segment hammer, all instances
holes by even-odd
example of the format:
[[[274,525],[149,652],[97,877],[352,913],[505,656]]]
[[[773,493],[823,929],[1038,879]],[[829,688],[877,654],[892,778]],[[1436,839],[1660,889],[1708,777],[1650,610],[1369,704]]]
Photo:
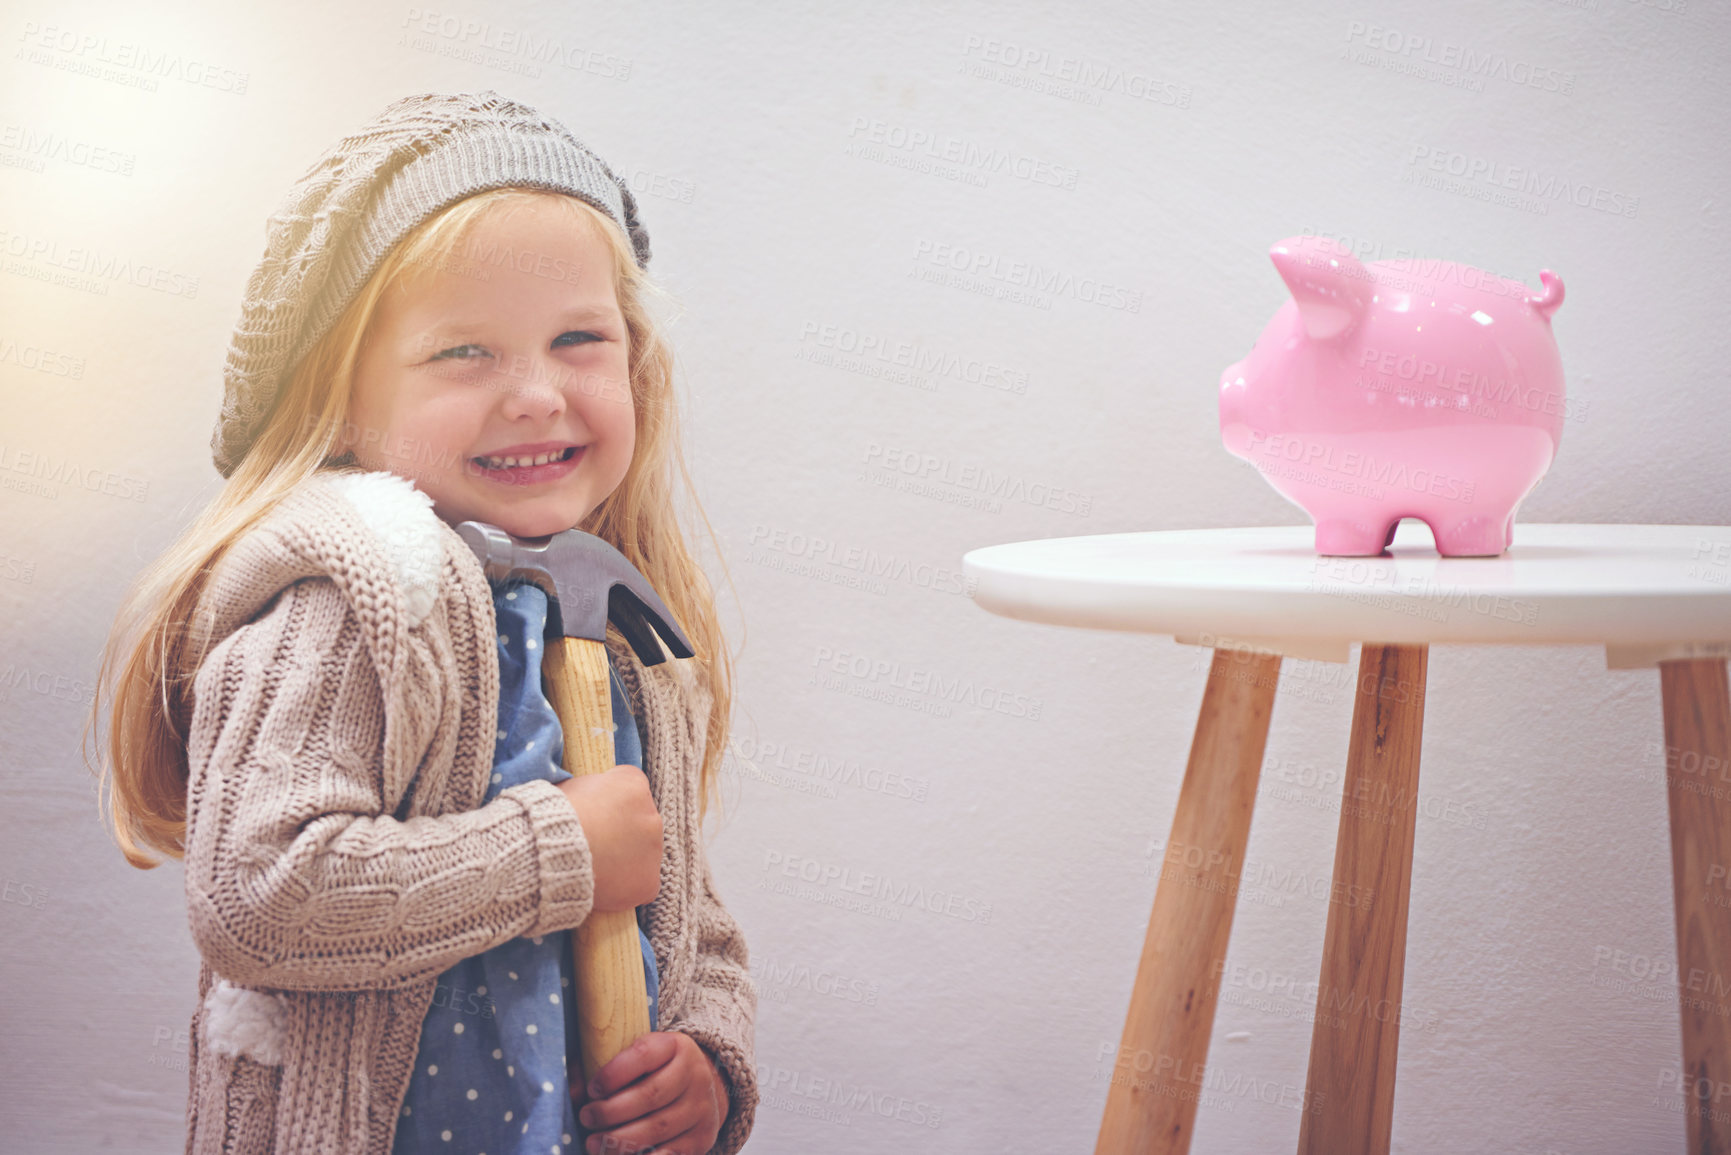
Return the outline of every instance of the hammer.
[[[547,592],[549,607],[547,633],[558,640],[544,647],[543,684],[563,730],[563,768],[573,776],[604,773],[615,766],[608,660],[604,643],[607,624],[612,620],[645,667],[665,660],[654,634],[658,633],[676,658],[691,658],[693,650],[671,613],[639,570],[618,550],[600,537],[573,528],[553,534],[544,541],[520,539],[495,526],[471,519],[454,527],[494,581],[524,578]],[[650,1030],[642,957],[633,910],[593,912],[572,933],[583,1079],[585,1083],[638,1036]]]

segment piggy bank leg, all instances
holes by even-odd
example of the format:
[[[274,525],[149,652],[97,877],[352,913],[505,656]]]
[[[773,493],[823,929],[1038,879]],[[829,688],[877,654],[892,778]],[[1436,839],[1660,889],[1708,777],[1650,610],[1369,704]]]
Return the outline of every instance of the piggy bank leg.
[[[1502,554],[1512,542],[1513,510],[1504,514],[1494,515],[1477,515],[1450,522],[1439,521],[1432,528],[1439,555],[1446,557],[1479,556],[1496,556]]]
[[[1367,512],[1356,516],[1322,518],[1316,519],[1315,552],[1320,555],[1345,556],[1378,556],[1392,540],[1399,521],[1399,517],[1379,512]]]

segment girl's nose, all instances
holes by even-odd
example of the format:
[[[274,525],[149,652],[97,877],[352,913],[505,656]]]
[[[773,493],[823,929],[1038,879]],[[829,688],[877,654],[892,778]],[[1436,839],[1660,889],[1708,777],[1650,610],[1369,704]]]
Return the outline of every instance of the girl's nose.
[[[527,415],[540,418],[556,416],[565,409],[568,403],[566,392],[570,385],[573,369],[547,357],[526,357],[513,360],[506,365],[500,387],[507,393],[502,405],[508,416]]]

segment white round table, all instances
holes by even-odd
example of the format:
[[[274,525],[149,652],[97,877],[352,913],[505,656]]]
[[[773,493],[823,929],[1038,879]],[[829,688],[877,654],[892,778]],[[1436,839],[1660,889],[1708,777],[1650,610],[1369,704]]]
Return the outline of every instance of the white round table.
[[[1725,660],[1731,656],[1731,526],[1517,524],[1509,551],[1492,558],[1441,558],[1425,523],[1407,520],[1380,556],[1318,556],[1312,525],[1113,534],[1017,542],[971,550],[962,560],[976,603],[993,613],[1043,623],[1168,635],[1214,651],[1097,1143],[1096,1155],[1187,1152],[1196,1113],[1193,1073],[1205,1063],[1217,999],[1209,964],[1225,955],[1282,656],[1346,661],[1353,641],[1362,643],[1334,869],[1334,893],[1376,897],[1329,907],[1299,1146],[1304,1155],[1387,1153],[1391,1129],[1399,1018],[1375,1010],[1400,1006],[1428,645],[1433,644],[1604,644],[1608,668],[1658,667],[1663,697],[1679,974],[1731,975],[1731,919],[1711,901],[1709,868],[1731,862],[1731,705]],[[1731,1006],[1680,985],[1685,1094],[1698,1100],[1686,1117],[1690,1152],[1731,1152],[1731,1128],[1713,1098],[1731,1079]]]

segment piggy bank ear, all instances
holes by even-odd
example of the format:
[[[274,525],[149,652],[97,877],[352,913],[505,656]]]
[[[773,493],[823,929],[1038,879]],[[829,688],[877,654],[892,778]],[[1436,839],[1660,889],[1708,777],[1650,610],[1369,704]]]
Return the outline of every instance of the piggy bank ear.
[[[1367,309],[1375,283],[1371,273],[1339,243],[1322,236],[1298,236],[1279,242],[1270,249],[1270,257],[1294,298],[1307,335],[1314,340],[1330,340],[1348,332]]]

